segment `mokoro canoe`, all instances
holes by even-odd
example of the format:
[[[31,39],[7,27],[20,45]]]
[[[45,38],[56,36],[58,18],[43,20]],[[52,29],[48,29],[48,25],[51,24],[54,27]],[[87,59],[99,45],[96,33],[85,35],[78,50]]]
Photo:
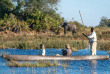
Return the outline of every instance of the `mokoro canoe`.
[[[2,55],[2,58],[6,59],[10,59],[22,61],[30,61],[43,60],[108,60],[109,59],[109,55],[94,55],[93,57],[93,55],[79,56],[45,56],[31,55]]]

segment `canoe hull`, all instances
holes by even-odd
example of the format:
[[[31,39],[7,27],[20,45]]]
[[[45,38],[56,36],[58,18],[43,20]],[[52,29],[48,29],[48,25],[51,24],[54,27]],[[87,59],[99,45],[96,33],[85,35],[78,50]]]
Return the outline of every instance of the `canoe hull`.
[[[10,59],[22,61],[30,61],[43,60],[108,60],[109,59],[109,55],[99,55],[91,56],[93,55],[79,56],[45,56],[31,55],[2,55],[2,58],[6,59]]]

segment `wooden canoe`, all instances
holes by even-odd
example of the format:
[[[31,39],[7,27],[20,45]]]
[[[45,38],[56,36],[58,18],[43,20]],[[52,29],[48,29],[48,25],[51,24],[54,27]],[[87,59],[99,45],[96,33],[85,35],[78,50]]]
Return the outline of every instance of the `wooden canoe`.
[[[2,55],[2,58],[6,59],[10,59],[22,61],[30,61],[43,60],[108,60],[109,59],[109,55],[99,55],[91,56],[93,55],[79,56],[45,56],[31,55]]]

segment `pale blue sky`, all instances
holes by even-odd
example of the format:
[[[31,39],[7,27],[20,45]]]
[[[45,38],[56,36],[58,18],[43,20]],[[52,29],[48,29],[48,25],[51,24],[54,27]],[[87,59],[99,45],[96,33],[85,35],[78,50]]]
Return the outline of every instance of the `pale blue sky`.
[[[79,22],[82,23],[81,20],[79,13],[79,9],[80,11],[81,12],[84,24],[84,25],[89,26],[95,26],[99,25],[99,23],[101,19],[102,16],[104,16],[108,18],[109,20],[110,18],[110,0],[61,0],[61,2],[59,4],[58,9],[58,13],[60,13],[62,17],[63,17],[67,20],[69,21],[73,19],[71,18],[74,18],[74,20]]]

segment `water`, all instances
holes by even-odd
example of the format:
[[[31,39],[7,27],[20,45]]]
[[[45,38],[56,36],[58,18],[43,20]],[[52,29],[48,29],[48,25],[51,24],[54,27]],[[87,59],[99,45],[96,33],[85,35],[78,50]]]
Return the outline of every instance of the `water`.
[[[8,67],[6,64],[9,62],[5,59],[2,59],[1,55],[0,57],[0,74],[110,74],[110,60],[95,60],[89,61],[91,60],[75,61],[57,61],[60,65],[56,67],[57,66],[51,67],[38,67],[40,68],[36,67]],[[39,55],[41,52],[41,50],[34,50],[30,49],[26,50],[14,49],[0,49],[0,53],[3,54],[19,55]],[[57,54],[60,54],[61,56],[61,49],[46,49],[46,55],[50,55],[53,56]],[[86,50],[80,50],[76,52],[72,52],[72,56],[81,55],[90,55],[90,50],[84,49]],[[97,55],[110,55],[106,52],[108,51],[98,51],[97,49]]]

